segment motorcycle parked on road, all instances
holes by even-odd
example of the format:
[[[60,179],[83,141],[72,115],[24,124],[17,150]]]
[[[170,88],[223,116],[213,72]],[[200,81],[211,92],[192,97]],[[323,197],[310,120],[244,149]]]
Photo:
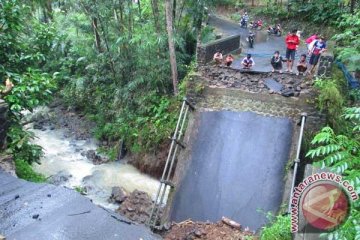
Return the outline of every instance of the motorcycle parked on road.
[[[258,20],[253,22],[250,22],[250,28],[252,29],[261,30],[263,25],[263,23],[261,19]]]
[[[247,27],[248,24],[247,19],[244,17],[242,17],[240,23],[240,27],[243,28],[247,28],[248,26]]]
[[[267,31],[269,35],[273,35],[278,36],[280,37],[282,34],[282,30],[279,24],[275,27],[270,26]]]

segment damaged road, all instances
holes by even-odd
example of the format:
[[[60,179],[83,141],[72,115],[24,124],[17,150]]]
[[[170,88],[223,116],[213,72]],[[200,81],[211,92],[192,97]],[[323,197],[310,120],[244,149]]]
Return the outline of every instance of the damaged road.
[[[61,239],[72,240],[70,239],[78,240],[82,239],[93,240],[105,239],[109,240],[116,239],[127,239],[132,240],[137,239],[150,240],[161,239],[160,236],[155,235],[148,229],[145,226],[136,224],[123,217],[118,214],[106,210],[93,204],[89,199],[72,190],[62,187],[46,184],[41,184],[31,183],[14,177],[0,170],[0,235],[5,236],[7,240],[26,240],[30,239],[43,240]]]

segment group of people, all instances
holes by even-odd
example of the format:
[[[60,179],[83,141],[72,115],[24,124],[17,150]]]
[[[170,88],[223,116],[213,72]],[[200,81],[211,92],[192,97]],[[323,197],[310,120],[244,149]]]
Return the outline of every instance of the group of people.
[[[297,75],[301,74],[306,75],[308,68],[307,58],[309,55],[309,63],[310,67],[308,72],[312,73],[319,60],[321,54],[326,51],[326,45],[324,37],[321,36],[317,33],[308,38],[305,42],[307,46],[307,54],[301,54],[297,64]],[[298,52],[298,48],[300,43],[300,35],[298,30],[294,30],[289,33],[285,39],[286,47],[286,52],[285,59],[281,56],[279,51],[275,51],[275,52],[271,59],[272,71],[273,72],[277,71],[282,73],[283,64],[281,63],[286,62],[286,72],[293,73],[293,67],[295,60],[296,52]]]
[[[297,74],[305,74],[308,68],[307,59],[307,55],[310,56],[309,61],[310,68],[309,73],[312,73],[319,60],[321,54],[326,51],[326,45],[324,37],[320,36],[318,34],[314,34],[305,41],[307,45],[307,54],[301,54],[299,61],[297,65]],[[285,58],[287,69],[284,71],[292,73],[293,71],[293,67],[295,60],[296,53],[298,49],[300,42],[300,37],[299,31],[294,30],[289,33],[285,39],[286,47],[286,54]],[[277,71],[282,72],[282,58],[277,50],[271,60],[271,64],[273,68],[273,71]],[[281,59],[281,62],[276,60]]]
[[[217,65],[219,65],[223,63],[227,66],[230,67],[234,60],[234,58],[232,54],[228,54],[225,58],[223,58],[223,54],[219,51],[217,51],[214,55],[213,59]]]
[[[312,74],[314,69],[317,64],[322,53],[326,51],[326,43],[324,38],[317,33],[307,38],[305,42],[307,46],[307,54],[301,54],[296,66],[297,71],[296,73],[297,75],[301,74],[306,75],[304,74],[308,73]],[[287,35],[285,39],[286,47],[286,51],[285,58],[282,57],[279,51],[275,51],[273,56],[271,58],[270,63],[272,67],[272,72],[276,72],[283,73],[283,62],[286,62],[286,67],[285,72],[292,73],[296,55],[300,42],[300,37],[299,31],[293,30]],[[245,69],[250,69],[256,64],[251,54],[246,55],[241,62],[241,66]],[[221,52],[217,52],[214,56],[214,61],[218,64],[223,62],[223,58]],[[225,65],[229,66],[234,62],[234,58],[230,53],[224,60]],[[309,68],[307,59],[309,56]]]

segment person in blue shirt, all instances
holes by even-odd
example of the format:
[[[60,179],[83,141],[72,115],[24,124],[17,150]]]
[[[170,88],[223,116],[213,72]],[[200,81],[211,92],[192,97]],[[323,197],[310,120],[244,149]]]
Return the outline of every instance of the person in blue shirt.
[[[309,72],[312,73],[314,70],[317,64],[322,53],[326,51],[327,49],[326,43],[324,37],[320,37],[318,40],[316,40],[311,50],[310,51],[311,54],[309,62],[310,66],[310,68]]]

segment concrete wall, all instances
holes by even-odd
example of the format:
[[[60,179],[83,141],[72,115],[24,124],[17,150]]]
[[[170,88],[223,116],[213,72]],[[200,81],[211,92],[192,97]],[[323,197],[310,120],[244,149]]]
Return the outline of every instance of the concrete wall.
[[[317,71],[317,75],[321,77],[330,77],[331,75],[331,71],[332,65],[334,61],[334,57],[332,53],[325,53],[323,54],[322,54],[319,60]]]
[[[0,100],[0,150],[1,150],[5,147],[7,130],[9,123],[7,119],[8,109],[8,107],[6,103],[1,99]]]
[[[240,35],[234,35],[228,37],[211,42],[207,44],[201,45],[199,50],[198,53],[198,63],[201,64],[205,64],[209,62],[213,59],[213,56],[216,52],[218,50],[222,51],[223,54],[227,54],[240,48]]]

